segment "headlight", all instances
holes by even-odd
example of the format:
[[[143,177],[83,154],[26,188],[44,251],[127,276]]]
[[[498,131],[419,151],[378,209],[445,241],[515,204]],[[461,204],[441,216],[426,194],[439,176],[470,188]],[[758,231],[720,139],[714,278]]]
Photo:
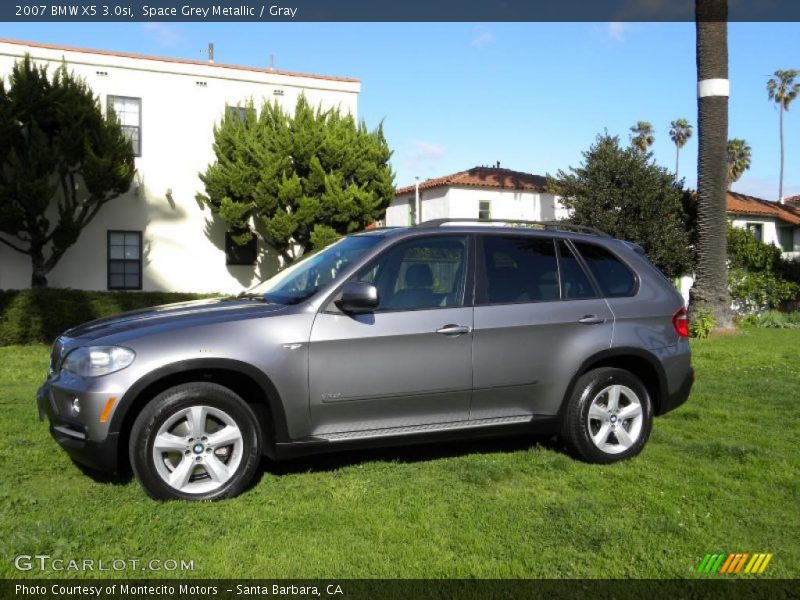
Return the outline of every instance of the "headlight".
[[[62,369],[81,376],[95,377],[104,375],[118,371],[130,365],[135,357],[135,353],[128,348],[112,346],[97,346],[93,347],[80,347],[68,353],[62,364]]]

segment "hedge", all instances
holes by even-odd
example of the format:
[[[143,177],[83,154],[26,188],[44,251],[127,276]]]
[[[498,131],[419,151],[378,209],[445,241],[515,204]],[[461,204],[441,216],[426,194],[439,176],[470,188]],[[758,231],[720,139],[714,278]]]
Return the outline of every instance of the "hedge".
[[[217,294],[205,294],[162,292],[111,292],[50,288],[24,290],[0,290],[0,346],[19,344],[41,343],[50,344],[60,333],[73,326],[95,319],[142,308],[164,304],[218,296]]]

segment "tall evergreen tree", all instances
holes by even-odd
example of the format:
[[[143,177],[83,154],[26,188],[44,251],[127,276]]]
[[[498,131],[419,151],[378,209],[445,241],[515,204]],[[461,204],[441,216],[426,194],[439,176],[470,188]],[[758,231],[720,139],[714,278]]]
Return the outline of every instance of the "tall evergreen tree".
[[[0,79],[0,243],[30,257],[32,268],[31,287],[47,286],[47,276],[104,205],[128,190],[135,172],[132,144],[112,114],[107,119],[102,115],[98,100],[83,81],[74,77],[63,64],[50,79],[45,67],[36,66],[27,55],[12,68],[8,89]]]
[[[688,201],[687,195],[673,175],[654,163],[650,155],[641,153],[637,148],[621,148],[619,138],[601,134],[584,155],[583,164],[566,172],[558,171],[556,177],[548,177],[550,191],[560,196],[565,207],[571,210],[570,222],[596,227],[618,238],[635,242],[643,247],[651,261],[670,277],[682,275],[691,269],[692,256],[684,206]]]
[[[635,125],[630,128],[631,134],[631,144],[642,154],[647,153],[650,147],[654,144],[655,140],[654,132],[652,124],[646,121],[638,121]]]
[[[752,152],[750,147],[744,139],[735,138],[728,141],[727,148],[727,162],[728,184],[728,189],[731,189],[733,183],[739,180],[744,173],[750,168]]]
[[[793,69],[787,70],[778,70],[774,72],[774,77],[770,78],[767,85],[768,98],[778,104],[780,116],[779,120],[780,134],[780,168],[778,201],[783,202],[784,160],[784,112],[788,110],[790,105],[800,92],[800,83],[794,82],[798,75],[798,71]]]
[[[727,32],[728,0],[695,0],[697,73],[698,89],[698,163],[696,268],[694,284],[690,292],[690,312],[692,316],[705,308],[714,313],[718,329],[732,328],[727,267],[727,242],[726,195],[727,183],[726,152],[728,129],[728,55]]]
[[[680,151],[687,142],[692,137],[692,126],[686,118],[680,118],[679,119],[673,120],[670,125],[669,135],[676,147],[676,160],[675,173],[676,179],[678,178],[679,168],[679,161]]]
[[[244,245],[260,232],[286,263],[292,262],[309,249],[321,248],[343,235],[360,230],[383,216],[394,194],[394,175],[389,164],[391,154],[380,126],[372,132],[350,115],[343,115],[337,110],[313,109],[302,95],[298,100],[293,117],[286,114],[277,103],[265,103],[258,113],[251,104],[241,119],[237,111],[227,114],[214,130],[216,162],[199,175],[207,190],[197,198],[205,203],[231,227],[236,242]]]

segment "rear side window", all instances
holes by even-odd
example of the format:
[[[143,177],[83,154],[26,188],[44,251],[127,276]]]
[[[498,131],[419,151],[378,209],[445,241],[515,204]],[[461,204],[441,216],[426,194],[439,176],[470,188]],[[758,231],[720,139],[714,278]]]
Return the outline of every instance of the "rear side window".
[[[574,242],[575,247],[583,258],[597,282],[604,296],[611,297],[620,297],[632,295],[636,286],[636,279],[631,270],[609,251],[597,245],[580,242]]]
[[[553,239],[526,237],[517,237],[493,235],[483,236],[483,256],[485,268],[485,289],[482,295],[485,302],[491,304],[530,302],[559,300],[559,288],[558,269]]]
[[[558,241],[561,264],[561,274],[562,298],[567,299],[578,299],[595,297],[595,292],[589,278],[572,251],[564,241]]]

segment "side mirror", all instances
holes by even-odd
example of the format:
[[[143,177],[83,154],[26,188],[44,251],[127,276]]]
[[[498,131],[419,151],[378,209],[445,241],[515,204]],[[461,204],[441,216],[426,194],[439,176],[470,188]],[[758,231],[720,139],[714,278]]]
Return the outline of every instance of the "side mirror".
[[[370,283],[358,281],[352,281],[345,284],[342,290],[341,297],[335,303],[339,309],[346,313],[353,314],[372,312],[379,305],[378,290],[374,285]]]

